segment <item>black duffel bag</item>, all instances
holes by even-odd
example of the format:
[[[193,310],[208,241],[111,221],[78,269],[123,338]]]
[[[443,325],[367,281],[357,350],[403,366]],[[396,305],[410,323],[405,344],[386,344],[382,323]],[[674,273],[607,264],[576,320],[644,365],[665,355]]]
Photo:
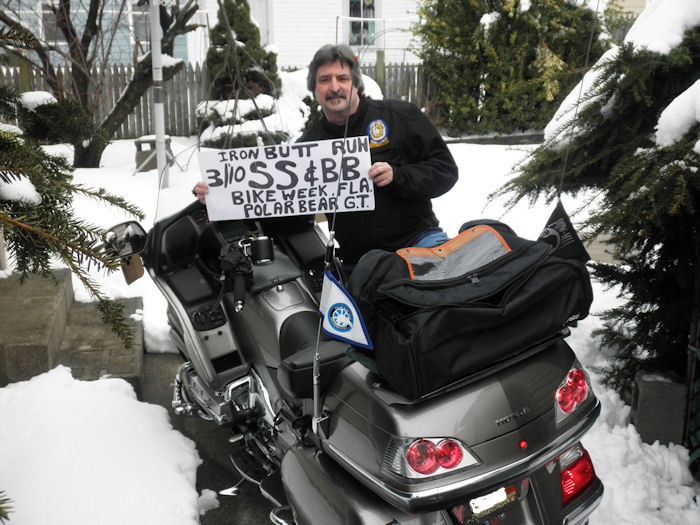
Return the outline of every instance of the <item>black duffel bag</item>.
[[[557,257],[555,248],[547,242],[527,240],[517,236],[508,226],[497,221],[465,224],[457,237],[436,248],[407,248],[392,252],[372,249],[358,262],[347,285],[361,312],[374,345],[374,357],[379,373],[394,390],[410,399],[418,398],[462,379],[493,364],[502,361],[562,332],[567,325],[587,316],[592,299],[592,290],[586,264],[581,259]]]

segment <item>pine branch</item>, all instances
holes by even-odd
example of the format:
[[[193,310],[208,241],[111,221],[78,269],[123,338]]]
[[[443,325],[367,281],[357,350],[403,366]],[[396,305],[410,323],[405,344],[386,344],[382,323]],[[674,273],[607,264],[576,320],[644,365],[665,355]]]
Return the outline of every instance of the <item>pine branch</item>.
[[[75,185],[50,179],[50,182],[59,186],[70,190],[75,193],[79,193],[86,196],[97,200],[106,201],[113,205],[122,209],[141,220],[145,220],[145,213],[138,207],[126,201],[123,197],[108,193],[105,189],[101,188],[96,190],[80,185]]]
[[[53,247],[60,253],[63,247],[67,247],[71,255],[67,260],[73,260],[73,255],[79,263],[84,260],[88,260],[98,264],[99,269],[103,267],[113,271],[119,268],[120,263],[119,258],[107,250],[96,251],[96,239],[90,239],[89,235],[99,230],[87,231],[78,223],[70,230],[74,233],[79,232],[77,238],[68,236],[59,236],[44,229],[27,223],[26,216],[19,217],[15,219],[0,210],[0,220],[9,226],[18,228],[44,240],[48,245]],[[7,230],[6,235],[11,235],[11,231]]]
[[[9,519],[9,515],[12,511],[12,506],[8,505],[13,501],[5,495],[5,491],[0,491],[0,525],[5,525]]]

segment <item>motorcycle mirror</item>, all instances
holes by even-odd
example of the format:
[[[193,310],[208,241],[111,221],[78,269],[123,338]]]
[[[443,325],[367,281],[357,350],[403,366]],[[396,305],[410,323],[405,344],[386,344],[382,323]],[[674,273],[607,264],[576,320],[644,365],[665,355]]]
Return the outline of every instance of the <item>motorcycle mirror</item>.
[[[129,221],[114,226],[107,231],[105,237],[106,244],[116,252],[119,257],[127,257],[139,253],[144,249],[146,240],[146,233],[139,223],[133,221]]]

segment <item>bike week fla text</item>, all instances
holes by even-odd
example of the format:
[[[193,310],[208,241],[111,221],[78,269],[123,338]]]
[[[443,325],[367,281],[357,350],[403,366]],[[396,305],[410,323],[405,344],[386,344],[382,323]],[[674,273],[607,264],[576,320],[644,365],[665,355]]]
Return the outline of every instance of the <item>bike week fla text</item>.
[[[243,219],[368,210],[374,209],[374,189],[368,173],[371,162],[368,137],[363,136],[344,139],[335,139],[301,143],[205,151],[200,153],[200,169],[203,181],[208,184],[210,190],[207,196],[207,211],[211,220]]]

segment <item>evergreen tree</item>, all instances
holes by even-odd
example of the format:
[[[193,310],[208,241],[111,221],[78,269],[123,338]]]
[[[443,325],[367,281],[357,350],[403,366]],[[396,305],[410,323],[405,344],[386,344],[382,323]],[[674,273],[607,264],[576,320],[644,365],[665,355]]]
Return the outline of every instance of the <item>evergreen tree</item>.
[[[422,61],[424,70],[435,86],[431,95],[431,112],[436,121],[451,133],[474,132],[479,129],[480,99],[482,77],[485,58],[483,47],[483,28],[480,22],[482,16],[488,12],[482,0],[425,0],[419,4],[418,13],[421,21],[413,30],[420,40],[420,46],[416,51]]]
[[[13,512],[10,504],[12,501],[10,498],[6,497],[4,491],[0,491],[0,525],[5,525],[9,520],[9,513]]]
[[[503,2],[498,8],[499,15],[486,32],[484,45],[486,60],[484,66],[484,99],[481,115],[482,131],[508,133],[531,128],[542,129],[551,118],[562,98],[582,76],[588,42],[593,28],[591,57],[594,62],[603,53],[604,47],[596,17],[594,12],[566,1],[556,0],[534,0],[528,10],[522,10],[519,1]]]
[[[604,51],[605,43],[599,38],[600,32],[594,12],[567,0],[532,0],[526,9],[520,0],[471,0],[467,2],[444,2],[436,0],[425,0],[419,11],[424,23],[415,27],[422,44],[417,54],[422,58],[426,72],[436,85],[434,96],[441,123],[452,133],[494,132],[507,133],[534,128],[542,128],[549,120],[560,103],[562,95],[581,78],[592,27],[593,33],[592,60],[596,60]]]
[[[123,305],[103,295],[94,281],[89,277],[86,267],[93,266],[110,271],[120,268],[120,262],[117,256],[104,246],[104,231],[75,216],[72,207],[74,195],[81,194],[121,208],[141,218],[143,213],[120,197],[108,194],[103,189],[95,190],[72,183],[72,168],[64,157],[46,154],[40,147],[19,137],[16,133],[0,130],[0,185],[7,185],[20,181],[29,182],[36,192],[34,199],[6,199],[0,196],[0,226],[3,230],[8,249],[23,280],[30,274],[38,274],[47,277],[51,276],[51,262],[54,257],[71,269],[95,299],[105,322],[109,324],[127,346],[133,344],[133,333],[126,325],[123,316]],[[19,99],[10,87],[2,85],[0,89],[0,111],[8,118],[14,117]],[[32,45],[32,36],[12,30],[0,31],[0,44],[18,46]]]
[[[207,54],[206,62],[211,80],[212,97],[220,100],[253,98],[259,94],[274,94],[281,84],[277,73],[276,54],[265,50],[261,46],[259,28],[251,21],[250,8],[247,0],[224,0],[219,2],[218,22],[210,33],[211,44]]]
[[[541,195],[554,199],[559,189],[575,194],[583,190],[592,190],[600,200],[584,226],[590,236],[604,233],[610,236],[609,244],[620,265],[593,264],[593,272],[602,282],[619,285],[626,300],[625,304],[604,313],[605,326],[600,332],[604,343],[618,352],[605,371],[607,383],[622,392],[630,388],[636,371],[643,370],[675,374],[680,381],[685,379],[688,344],[698,344],[688,340],[698,322],[700,304],[700,156],[698,145],[700,123],[695,119],[679,140],[664,142],[656,138],[656,128],[662,111],[694,85],[700,75],[700,26],[686,32],[681,44],[665,55],[624,43],[610,59],[601,60],[591,74],[597,79],[580,104],[576,119],[571,118],[520,167],[519,174],[498,192],[512,194],[511,203],[525,197],[533,199]]]

